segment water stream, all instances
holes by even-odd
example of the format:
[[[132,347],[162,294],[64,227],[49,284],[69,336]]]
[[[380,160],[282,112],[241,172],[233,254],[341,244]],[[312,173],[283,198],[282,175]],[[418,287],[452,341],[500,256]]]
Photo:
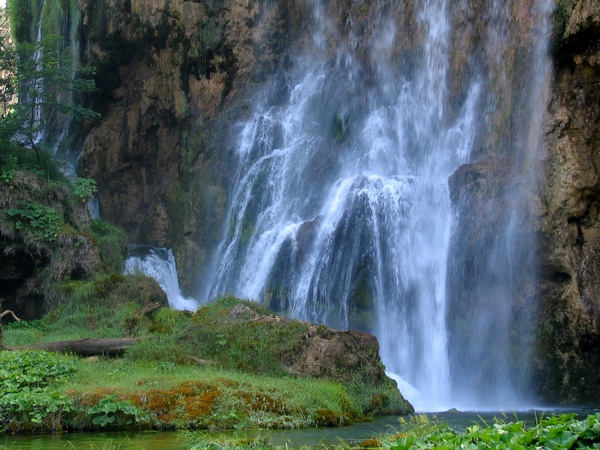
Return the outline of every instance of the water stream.
[[[65,104],[74,103],[73,91],[61,85],[60,89],[44,87],[44,80],[41,76],[32,80],[29,89],[33,96],[32,100],[32,128],[35,132],[33,138],[35,144],[46,151],[61,164],[60,167],[66,176],[72,179],[76,178],[76,169],[78,152],[73,149],[70,134],[70,129],[73,119],[71,115],[60,112],[57,108],[49,108],[45,103],[59,102]],[[43,0],[36,0],[37,19],[35,27],[35,41],[36,47],[33,57],[37,70],[41,72],[47,70],[43,52],[54,52],[61,55],[57,60],[64,64],[70,64],[64,75],[72,81],[77,77],[80,66],[80,51],[78,30],[80,23],[80,12],[76,3],[64,3],[60,6],[54,3],[47,3]],[[61,40],[57,41],[56,48],[50,48],[45,40],[52,36],[44,36],[44,31],[50,31],[53,35],[60,36]],[[53,9],[59,9],[61,13],[58,20],[53,19],[57,12]]]
[[[179,310],[188,310],[192,311],[197,309],[198,303],[193,299],[187,298],[182,295],[178,279],[175,259],[171,249],[145,246],[130,245],[128,249],[128,256],[124,263],[124,274],[142,274],[155,279],[166,294],[170,307]]]
[[[215,256],[215,269],[207,299],[229,291],[241,297],[256,299],[296,318],[343,328],[354,327],[375,333],[380,341],[382,358],[419,410],[440,410],[455,406],[484,408],[525,405],[523,394],[528,381],[528,362],[515,370],[507,356],[516,350],[527,357],[529,341],[518,343],[509,340],[515,307],[510,285],[512,261],[522,255],[506,252],[524,245],[511,233],[523,209],[531,206],[509,204],[495,247],[477,255],[484,267],[478,280],[447,278],[450,273],[459,278],[461,258],[454,255],[460,245],[452,237],[461,220],[450,201],[448,179],[460,166],[471,161],[475,143],[485,141],[491,126],[485,122],[491,109],[500,110],[503,81],[510,89],[508,76],[491,72],[506,67],[512,41],[507,38],[508,9],[498,3],[490,5],[486,50],[494,60],[462,77],[462,96],[452,93],[451,59],[457,43],[453,41],[453,18],[461,7],[445,0],[423,0],[412,17],[418,39],[406,64],[399,64],[394,52],[404,31],[390,16],[396,6],[376,1],[369,17],[373,24],[366,45],[348,22],[341,32],[325,2],[312,0],[311,43],[296,55],[292,69],[277,75],[258,97],[253,117],[241,126],[235,149],[239,165],[231,196],[227,231]],[[472,319],[473,333],[461,333],[460,347],[450,350],[449,336],[458,332],[448,320],[450,287],[458,287],[477,282],[477,293],[493,288],[498,306]],[[548,76],[545,50],[551,1],[541,0],[533,5],[534,18],[541,23],[531,71],[536,77],[531,87],[511,92],[527,105]],[[538,141],[513,145],[520,172],[513,175],[520,185],[531,186],[521,163],[532,147],[540,146]],[[524,127],[524,136],[539,136],[543,104],[537,103]],[[453,292],[453,302],[460,301],[461,292]],[[526,261],[534,266],[533,256]]]
[[[123,450],[150,449],[155,450],[188,449],[186,432],[158,431],[132,432],[57,433],[48,435],[26,436],[4,436],[0,442],[12,450],[56,450],[68,448],[87,449],[116,448]],[[319,428],[292,430],[242,430],[233,432],[214,432],[214,436],[223,435],[232,435],[251,438],[261,437],[267,439],[271,445],[289,449],[310,448],[321,449],[325,446],[343,443],[354,445],[371,438],[402,432],[402,426],[396,416],[376,417],[372,422],[363,422],[352,426],[336,428]],[[484,426],[493,424],[496,418],[504,422],[520,420],[532,425],[544,415],[568,413],[574,413],[582,417],[596,413],[598,410],[574,410],[499,412],[447,412],[431,415],[432,419],[446,423],[458,432],[463,432],[467,427],[477,424]]]

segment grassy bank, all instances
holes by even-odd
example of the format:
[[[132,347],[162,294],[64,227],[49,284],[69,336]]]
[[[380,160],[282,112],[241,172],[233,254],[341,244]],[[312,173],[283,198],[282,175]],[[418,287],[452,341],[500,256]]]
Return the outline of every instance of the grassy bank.
[[[352,380],[320,379],[291,375],[284,370],[284,364],[297,349],[309,324],[294,321],[272,324],[251,319],[256,315],[271,313],[255,303],[228,298],[206,306],[193,314],[158,306],[155,289],[144,277],[112,275],[93,280],[62,283],[63,302],[41,321],[10,324],[5,327],[5,345],[15,347],[85,337],[108,338],[135,336],[142,338],[119,358],[83,358],[26,350],[0,352],[0,424],[5,431],[13,433],[105,429],[199,429],[214,430],[258,428],[292,428],[346,425],[378,413],[384,405],[386,410],[401,411],[406,405],[394,385],[385,380],[374,383],[368,382],[369,371],[354,374]],[[240,320],[239,314],[251,314],[247,320]]]
[[[270,377],[190,365],[180,366],[170,363],[131,361],[125,359],[86,359],[35,351],[0,352],[0,423],[4,431],[18,433],[68,430],[165,429],[196,428],[206,429],[291,428],[342,424],[354,408],[353,402],[340,383],[288,377]]]

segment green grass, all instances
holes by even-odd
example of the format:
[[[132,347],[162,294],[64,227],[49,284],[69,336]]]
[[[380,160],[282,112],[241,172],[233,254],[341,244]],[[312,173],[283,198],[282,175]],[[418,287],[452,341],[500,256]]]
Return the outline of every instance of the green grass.
[[[2,352],[0,407],[1,427],[14,432],[28,432],[88,429],[156,428],[161,429],[197,428],[214,430],[233,429],[283,428],[288,429],[314,426],[333,417],[342,425],[348,418],[350,401],[341,383],[303,378],[262,376],[193,365],[178,365],[161,362],[132,362],[126,359],[87,359],[29,351],[21,352]],[[28,380],[27,386],[22,386],[23,380]]]
[[[288,375],[281,364],[297,349],[307,324],[287,320],[280,328],[268,323],[257,324],[255,315],[269,315],[269,311],[254,303],[228,298],[202,308],[194,314],[163,307],[148,313],[143,311],[157,299],[153,280],[137,276],[122,276],[113,274],[88,281],[67,281],[60,286],[63,297],[62,303],[43,320],[13,324],[5,327],[5,345],[20,346],[54,341],[85,338],[137,336],[144,338],[129,348],[123,358],[87,360],[73,357],[74,371],[67,383],[57,384],[53,390],[63,402],[65,396],[72,400],[72,411],[43,421],[43,425],[30,424],[23,418],[10,422],[13,431],[25,430],[40,431],[55,427],[66,429],[93,429],[100,420],[105,427],[121,429],[133,420],[137,427],[167,429],[195,428],[206,429],[289,428],[344,425],[364,417],[373,402],[400,397],[394,386],[341,382]],[[99,416],[89,413],[101,405],[118,410]],[[129,405],[121,402],[130,402],[140,413],[127,412]],[[147,420],[137,419],[148,413]]]
[[[143,335],[156,335],[151,330],[160,329],[164,317],[174,315],[183,321],[188,321],[188,314],[164,308],[165,312],[160,312],[153,315],[146,315],[141,313],[144,307],[154,303],[167,304],[166,296],[154,280],[138,275],[121,276],[114,274],[100,276],[90,281],[66,281],[55,287],[55,295],[61,299],[58,306],[54,309],[42,320],[9,324],[5,326],[4,344],[8,346],[22,346],[55,341],[88,338],[112,338]]]

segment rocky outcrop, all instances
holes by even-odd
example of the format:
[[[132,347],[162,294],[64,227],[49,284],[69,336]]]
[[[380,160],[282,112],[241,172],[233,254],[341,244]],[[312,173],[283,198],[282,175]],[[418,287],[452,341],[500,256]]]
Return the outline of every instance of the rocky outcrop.
[[[545,213],[541,225],[541,247],[542,267],[540,336],[542,344],[539,362],[545,372],[553,374],[543,388],[547,397],[573,401],[597,398],[600,387],[600,131],[600,23],[600,3],[584,0],[560,1],[555,15],[556,23],[553,52],[555,67],[555,79],[552,98],[545,122],[547,156],[544,165],[545,173],[543,201]]]
[[[98,181],[101,214],[109,221],[118,224],[127,231],[130,242],[172,247],[176,255],[183,288],[188,291],[196,289],[199,268],[207,263],[208,254],[222,235],[229,180],[233,173],[229,154],[223,150],[233,120],[248,112],[252,88],[285,62],[286,43],[295,37],[295,26],[301,26],[305,12],[301,2],[253,2],[246,0],[222,0],[213,2],[150,0],[132,2],[128,0],[81,1],[83,60],[98,68],[96,78],[99,89],[93,101],[104,117],[85,138],[80,170]]]
[[[233,298],[224,298],[212,304],[208,304],[196,311],[192,320],[194,325],[185,331],[180,341],[193,351],[195,356],[225,367],[233,367],[242,371],[275,375],[290,375],[338,381],[370,401],[364,405],[369,414],[404,414],[414,412],[412,406],[404,400],[397,388],[396,383],[387,376],[379,355],[379,344],[375,336],[354,330],[339,331],[325,326],[303,322],[276,315],[258,304]]]
[[[244,328],[248,324],[264,324],[270,327],[282,329],[301,323],[305,330],[300,337],[302,342],[289,342],[290,347],[299,349],[292,356],[281,361],[285,370],[290,374],[347,381],[360,379],[374,384],[378,384],[387,379],[384,368],[379,356],[379,345],[375,336],[354,330],[340,331],[321,325],[300,322],[281,316],[269,314],[247,302],[243,302],[226,309],[227,317],[222,319],[224,322],[231,321]]]
[[[16,171],[11,181],[0,183],[0,299],[4,300],[1,307],[12,310],[23,320],[40,319],[50,305],[58,301],[52,290],[56,283],[65,279],[79,280],[88,278],[103,266],[99,249],[91,234],[75,229],[74,226],[88,224],[91,220],[85,204],[74,202],[67,187],[51,184],[43,177],[26,171]]]

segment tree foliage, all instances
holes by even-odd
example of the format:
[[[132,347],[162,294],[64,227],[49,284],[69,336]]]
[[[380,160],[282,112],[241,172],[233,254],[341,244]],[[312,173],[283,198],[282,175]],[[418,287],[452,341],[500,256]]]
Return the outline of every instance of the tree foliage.
[[[94,71],[89,67],[79,67],[71,50],[63,38],[56,35],[45,36],[36,42],[20,41],[12,43],[7,27],[1,27],[0,38],[0,142],[14,140],[26,147],[34,150],[39,160],[39,154],[43,149],[43,139],[48,117],[63,116],[68,119],[83,120],[92,120],[100,116],[96,112],[81,105],[78,101],[82,96],[95,90],[95,84],[91,77]],[[0,20],[7,20],[4,13]]]

